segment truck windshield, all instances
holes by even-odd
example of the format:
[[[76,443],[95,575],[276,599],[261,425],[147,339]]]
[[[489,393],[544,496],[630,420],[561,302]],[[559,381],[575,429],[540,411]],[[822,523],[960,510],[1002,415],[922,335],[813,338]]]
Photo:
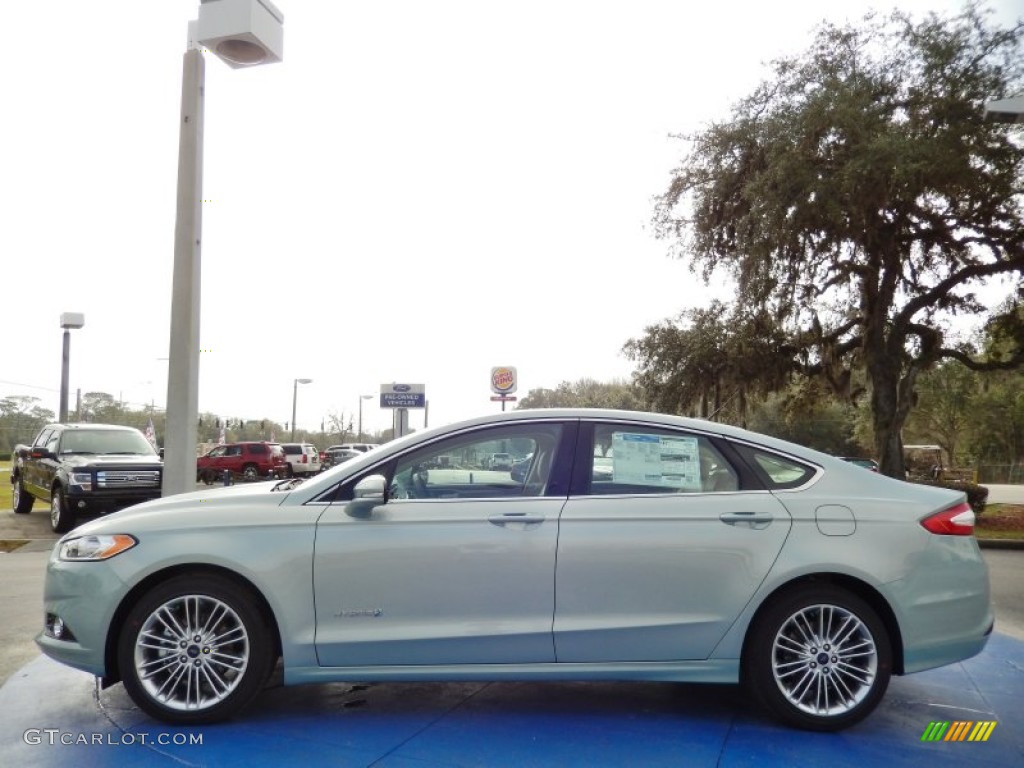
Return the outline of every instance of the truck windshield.
[[[84,429],[64,432],[61,439],[60,453],[65,454],[76,453],[149,455],[156,453],[143,435],[133,430],[94,430]]]

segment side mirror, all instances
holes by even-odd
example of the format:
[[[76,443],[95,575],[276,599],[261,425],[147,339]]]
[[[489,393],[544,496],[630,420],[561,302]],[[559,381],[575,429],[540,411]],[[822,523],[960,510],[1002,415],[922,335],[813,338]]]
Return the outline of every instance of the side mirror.
[[[354,499],[346,504],[345,513],[352,517],[362,519],[367,519],[371,517],[373,510],[377,507],[387,503],[388,499],[387,482],[383,475],[369,475],[358,482],[354,489]]]
[[[30,457],[36,459],[55,459],[56,457],[54,453],[42,447],[32,448],[29,454]]]

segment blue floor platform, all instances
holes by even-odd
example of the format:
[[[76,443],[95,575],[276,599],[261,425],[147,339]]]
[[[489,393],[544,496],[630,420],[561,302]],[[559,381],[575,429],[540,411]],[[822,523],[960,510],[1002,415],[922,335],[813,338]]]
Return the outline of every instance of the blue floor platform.
[[[382,768],[438,768],[560,766],[759,766],[826,765],[830,768],[1004,766],[1024,765],[1024,642],[997,633],[979,657],[949,667],[893,680],[881,705],[865,722],[838,734],[816,734],[787,729],[764,716],[735,686],[652,683],[584,683],[334,684],[292,687],[270,686],[235,722],[190,729],[171,728],[149,718],[132,705],[120,685],[97,693],[92,677],[40,657],[21,669],[0,689],[0,765],[147,768],[290,766],[372,766]],[[987,741],[921,741],[932,721],[996,722]]]

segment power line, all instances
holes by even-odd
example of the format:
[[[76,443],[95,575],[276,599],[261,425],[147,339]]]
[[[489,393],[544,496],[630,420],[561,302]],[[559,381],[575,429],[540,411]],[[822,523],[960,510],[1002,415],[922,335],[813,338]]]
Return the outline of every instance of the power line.
[[[0,380],[0,384],[5,384],[33,389],[37,389],[52,392],[59,392],[59,389],[48,387],[4,380]]]

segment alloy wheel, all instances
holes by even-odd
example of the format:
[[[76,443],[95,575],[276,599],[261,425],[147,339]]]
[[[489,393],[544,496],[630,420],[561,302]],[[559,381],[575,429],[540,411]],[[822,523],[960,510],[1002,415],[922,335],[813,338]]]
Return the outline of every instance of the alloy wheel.
[[[805,607],[793,614],[782,624],[773,641],[771,667],[778,688],[791,705],[806,713],[819,716],[836,716],[852,710],[871,693],[878,670],[878,651],[874,637],[865,623],[855,613],[835,605],[819,604]]]
[[[176,710],[206,710],[227,698],[239,684],[250,661],[250,640],[244,624],[238,614],[223,601],[205,595],[185,595],[168,601],[152,612],[142,625],[135,640],[134,667],[140,683],[150,697],[164,706]]]

